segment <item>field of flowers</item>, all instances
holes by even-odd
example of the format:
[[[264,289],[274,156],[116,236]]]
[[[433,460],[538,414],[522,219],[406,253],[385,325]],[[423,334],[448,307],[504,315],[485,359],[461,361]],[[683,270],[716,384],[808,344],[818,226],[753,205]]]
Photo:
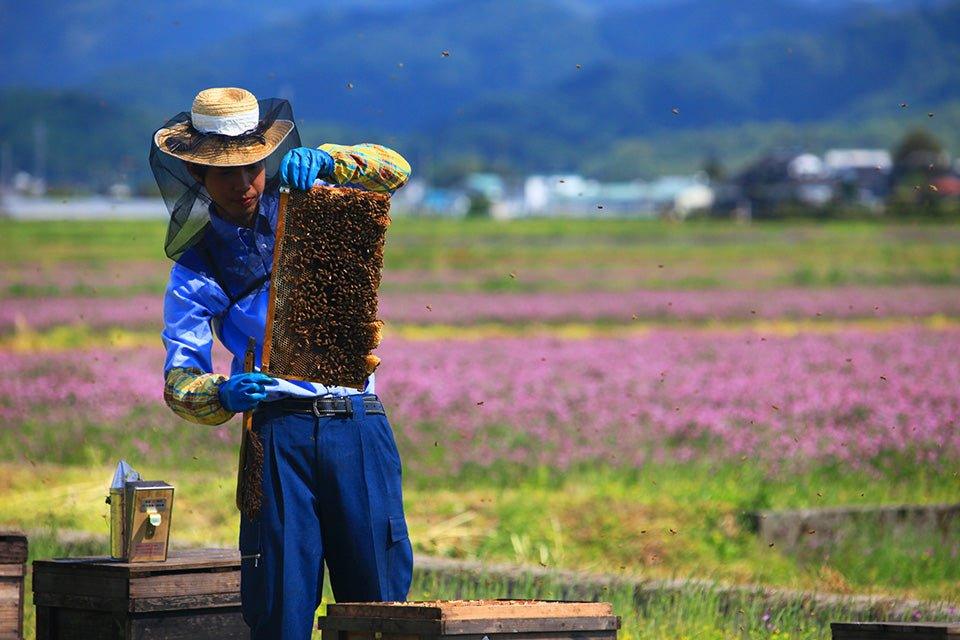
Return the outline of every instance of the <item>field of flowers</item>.
[[[846,592],[883,592],[960,601],[959,547],[915,550],[884,541],[868,562],[851,548],[813,561],[770,549],[738,524],[744,508],[953,501],[960,486],[960,229],[945,226],[779,225],[746,227],[612,221],[605,223],[534,221],[506,225],[398,219],[389,232],[380,315],[388,322],[376,379],[403,455],[412,537],[419,553],[662,576],[707,577]],[[183,539],[229,545],[236,526],[230,503],[239,428],[235,420],[219,427],[198,427],[178,420],[162,403],[161,295],[169,265],[159,254],[163,228],[153,223],[119,223],[102,228],[84,224],[1,222],[0,227],[0,489],[0,524],[102,530],[81,496],[66,509],[62,498],[70,482],[94,496],[116,458],[124,456],[181,487]],[[228,366],[223,351],[214,353],[218,371]]]
[[[931,330],[911,327],[872,332],[851,329],[787,336],[744,331],[678,331],[663,329],[628,336],[564,339],[546,335],[476,339],[388,339],[378,352],[384,361],[376,379],[412,471],[429,476],[457,474],[464,466],[568,469],[588,464],[631,468],[649,463],[748,460],[771,470],[834,463],[866,468],[881,465],[888,458],[948,470],[960,453],[960,329]],[[34,439],[36,428],[16,429],[1,441],[8,457],[19,450],[39,459],[77,454],[66,446],[70,441],[91,440],[90,425],[126,425],[125,430],[169,432],[161,440],[169,442],[186,429],[159,402],[163,351],[157,346],[8,353],[0,363],[0,421],[8,425],[57,425],[41,444]],[[154,448],[148,449],[175,464],[177,452]],[[133,439],[134,449],[148,450],[146,441]],[[226,441],[227,427],[212,430]],[[117,437],[108,428],[102,437]]]
[[[960,317],[960,300],[954,288],[917,285],[880,287],[840,287],[833,289],[786,288],[770,291],[718,290],[534,292],[527,293],[447,292],[386,292],[380,298],[380,315],[387,323],[468,325],[487,322],[511,324],[581,322],[610,324],[644,320],[677,322],[748,321],[759,319],[806,319],[921,318],[936,315]],[[102,296],[12,297],[5,299],[0,314],[0,332],[9,332],[18,327],[40,329],[61,325],[82,324],[97,328],[121,327],[126,328],[158,327],[162,311],[162,293],[141,293],[124,297]]]

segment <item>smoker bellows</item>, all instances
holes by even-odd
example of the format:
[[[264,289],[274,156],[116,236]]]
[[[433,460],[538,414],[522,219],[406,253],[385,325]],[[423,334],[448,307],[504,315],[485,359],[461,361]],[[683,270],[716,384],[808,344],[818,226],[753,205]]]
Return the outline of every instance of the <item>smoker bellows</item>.
[[[281,195],[263,362],[263,370],[273,376],[362,389],[368,376],[381,361],[369,352],[380,344],[382,322],[377,319],[377,292],[381,278],[385,232],[390,223],[388,195],[355,189],[318,186],[307,192],[295,190]]]

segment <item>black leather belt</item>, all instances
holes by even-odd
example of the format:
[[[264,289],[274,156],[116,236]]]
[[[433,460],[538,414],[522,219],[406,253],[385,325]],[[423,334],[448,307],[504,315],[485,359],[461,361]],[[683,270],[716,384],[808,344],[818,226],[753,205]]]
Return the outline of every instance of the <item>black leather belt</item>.
[[[262,403],[258,407],[257,411],[273,411],[303,413],[313,413],[316,417],[335,415],[344,415],[349,416],[353,414],[352,396],[324,396],[315,398],[286,397],[275,401]],[[374,414],[385,414],[384,408],[377,395],[363,395],[363,405],[365,413]]]

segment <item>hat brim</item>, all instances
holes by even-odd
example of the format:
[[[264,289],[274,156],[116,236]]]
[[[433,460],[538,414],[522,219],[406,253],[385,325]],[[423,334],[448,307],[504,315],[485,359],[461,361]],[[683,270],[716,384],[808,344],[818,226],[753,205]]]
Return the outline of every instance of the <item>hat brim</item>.
[[[278,147],[294,128],[294,122],[278,119],[263,132],[263,143],[257,137],[243,137],[233,140],[227,136],[212,136],[192,146],[191,142],[202,135],[196,132],[188,122],[183,122],[168,128],[161,128],[155,133],[154,142],[159,150],[171,156],[200,165],[228,167],[249,165],[266,158]]]

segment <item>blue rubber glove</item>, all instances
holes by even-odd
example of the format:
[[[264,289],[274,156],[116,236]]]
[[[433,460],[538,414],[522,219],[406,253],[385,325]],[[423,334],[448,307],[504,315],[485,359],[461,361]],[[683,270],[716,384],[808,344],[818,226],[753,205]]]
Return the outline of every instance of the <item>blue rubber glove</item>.
[[[291,150],[285,154],[281,161],[279,170],[282,182],[287,185],[302,190],[309,190],[317,178],[326,178],[332,175],[334,168],[334,161],[331,155],[323,150],[307,147],[299,147]]]
[[[257,372],[245,373],[232,376],[221,384],[219,390],[219,396],[222,406],[229,411],[237,412],[253,410],[266,396],[266,387],[277,384],[276,380],[265,374]]]

